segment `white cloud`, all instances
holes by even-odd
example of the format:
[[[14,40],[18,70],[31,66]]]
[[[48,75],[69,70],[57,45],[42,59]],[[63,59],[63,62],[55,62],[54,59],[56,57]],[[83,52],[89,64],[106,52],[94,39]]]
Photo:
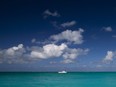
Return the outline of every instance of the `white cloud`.
[[[5,56],[9,58],[10,57],[17,57],[22,55],[25,51],[24,47],[23,49],[23,44],[19,44],[16,48],[16,46],[9,48],[6,50],[5,51]]]
[[[13,63],[23,63],[32,61],[37,60],[47,59],[52,58],[62,58],[62,63],[73,63],[78,56],[87,54],[89,50],[87,49],[83,50],[85,49],[77,48],[70,48],[64,43],[60,44],[62,45],[51,44],[47,44],[41,47],[39,46],[35,46],[24,48],[23,44],[19,44],[18,46],[14,46],[10,48],[6,49],[0,50],[0,62],[3,63],[1,62],[6,62],[10,64]]]
[[[32,51],[31,53],[31,57],[34,58],[47,59],[48,58],[57,57],[61,56],[63,52],[65,49],[66,47],[67,49],[67,45],[65,44],[58,45],[52,44],[48,44],[42,47],[42,51]]]
[[[23,44],[18,44],[20,45],[16,46],[6,49],[2,50],[0,50],[0,59],[3,63],[3,61],[8,63],[19,62],[21,61],[23,57],[25,52],[26,52],[25,47],[24,49]]]
[[[83,38],[82,33],[85,31],[82,29],[78,29],[80,30],[71,31],[73,30],[67,30],[60,33],[56,35],[53,35],[49,38],[47,43],[43,44],[40,44],[43,46],[32,46],[24,48],[23,44],[19,44],[18,46],[14,46],[7,49],[0,50],[0,63],[5,62],[10,63],[8,64],[14,63],[18,63],[27,62],[37,60],[39,60],[53,58],[61,58],[62,63],[73,63],[75,60],[77,58],[82,55],[83,55],[87,54],[89,50],[88,49],[74,48],[69,48],[67,44],[62,42],[66,41],[68,43],[80,44],[83,43]],[[33,40],[32,38],[32,43],[38,43],[38,41],[34,38]],[[60,43],[53,43],[54,41],[57,42],[62,41],[60,45],[57,45]]]
[[[111,51],[107,51],[107,55],[105,56],[104,61],[113,61],[113,57],[114,59],[116,56],[116,52]]]
[[[60,62],[65,63],[73,63],[74,62],[77,57],[78,59],[78,56],[82,55],[86,55],[88,53],[89,49],[84,49],[86,50],[79,48],[75,49],[77,48],[70,48],[64,43],[60,44],[62,45],[50,44],[48,44],[42,47],[41,49],[37,50],[33,49],[30,54],[30,56],[32,59],[36,59],[34,58],[39,59],[43,59],[56,58],[60,57],[64,59]]]
[[[68,52],[65,52],[64,56],[63,54],[64,59],[69,59],[67,58],[72,59],[74,59],[78,57],[80,55],[84,55],[88,53],[89,49],[86,49],[84,50],[80,48],[75,49],[77,48],[70,49],[72,48],[68,48],[67,51]]]
[[[49,16],[58,17],[61,15],[57,12],[58,11],[52,12],[47,9],[48,10],[45,10],[43,14],[45,19],[46,18]]]
[[[112,30],[113,32],[112,27],[108,26],[110,27],[103,27],[104,31],[108,32],[112,32]]]
[[[73,48],[68,48],[64,54],[63,55],[63,59],[64,57],[63,63],[73,63],[75,60],[76,59],[81,55],[86,55],[89,51],[89,49],[84,49],[86,50],[79,48],[75,49],[77,48],[71,49]]]
[[[69,21],[71,22],[66,22],[61,24],[61,27],[67,28],[68,27],[74,26],[76,23],[76,21]]]
[[[61,41],[65,41],[65,40],[69,42],[73,42],[75,44],[82,44],[83,42],[83,38],[82,34],[84,31],[84,30],[80,28],[81,29],[73,31],[71,30],[67,30],[60,33],[56,35],[53,35],[50,37],[51,39],[57,41],[55,42]]]

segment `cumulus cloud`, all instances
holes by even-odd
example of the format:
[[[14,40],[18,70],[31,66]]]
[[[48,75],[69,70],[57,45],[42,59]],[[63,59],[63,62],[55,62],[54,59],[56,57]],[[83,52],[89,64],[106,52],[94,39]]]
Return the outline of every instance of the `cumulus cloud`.
[[[10,48],[6,49],[0,50],[0,63],[4,62],[11,63],[9,64],[14,63],[19,63],[28,62],[36,60],[40,60],[52,58],[62,58],[61,62],[64,63],[72,63],[76,60],[75,59],[82,55],[86,55],[88,53],[89,49],[74,48],[70,48],[64,43],[63,43],[59,45],[55,44],[47,44],[41,47],[42,46],[35,46],[24,48],[23,44],[19,44],[18,46],[14,46]]]
[[[111,51],[107,51],[107,54],[105,58],[104,57],[104,61],[112,61],[115,55],[115,52]]]
[[[44,46],[43,45],[42,51],[38,51],[34,50],[31,52],[31,57],[34,58],[47,59],[48,58],[57,57],[61,56],[63,52],[65,49],[66,47],[67,49],[67,45],[66,44],[62,44],[58,46],[59,45],[52,44],[48,44]]]
[[[108,26],[110,27],[103,27],[104,31],[108,32],[112,32],[112,30],[113,32],[112,27]]]
[[[56,58],[60,57],[64,59],[60,62],[65,63],[73,63],[76,58],[78,58],[78,56],[82,55],[86,55],[88,53],[89,49],[84,49],[86,50],[79,48],[75,49],[77,48],[70,48],[64,43],[60,44],[62,45],[50,44],[45,45],[40,49],[42,50],[38,49],[40,50],[35,49],[37,50],[33,49],[32,52],[31,50],[30,57],[34,59],[36,58],[39,59],[43,59]]]
[[[103,58],[103,62],[107,63],[111,63],[109,62],[113,61],[114,58],[116,58],[116,52],[114,51],[107,51],[107,53],[104,59]]]
[[[59,17],[60,15],[57,11],[53,12],[52,12],[47,9],[48,10],[45,10],[43,14],[44,18],[47,18],[49,16],[55,17]]]
[[[5,56],[8,57],[14,57],[21,56],[25,51],[24,47],[23,49],[23,44],[19,44],[16,48],[16,46],[9,48],[6,50],[5,51]]]
[[[64,54],[63,55],[64,60],[61,62],[66,63],[73,63],[75,60],[76,59],[81,55],[86,55],[89,51],[89,49],[84,49],[86,50],[79,48],[76,49],[76,48],[71,49],[73,48],[68,48]]]
[[[0,60],[3,61],[10,63],[13,62],[17,62],[21,61],[22,57],[23,57],[25,52],[26,52],[25,47],[24,49],[23,44],[18,44],[20,45],[16,46],[6,49],[2,50],[0,50]]]
[[[82,34],[84,31],[84,30],[80,28],[81,29],[73,31],[71,30],[67,30],[55,35],[53,35],[49,38],[51,39],[56,41],[56,42],[60,41],[64,41],[73,42],[75,44],[82,44],[83,42],[83,38]]]
[[[61,24],[61,27],[65,28],[73,26],[76,24],[76,21],[69,21],[71,22],[66,22]]]
[[[89,49],[86,49],[84,50],[80,48],[75,49],[77,48],[75,48],[71,49],[73,48],[68,48],[66,53],[65,51],[65,54],[63,54],[64,59],[69,59],[67,58],[72,59],[74,59],[80,55],[84,55],[88,53]]]

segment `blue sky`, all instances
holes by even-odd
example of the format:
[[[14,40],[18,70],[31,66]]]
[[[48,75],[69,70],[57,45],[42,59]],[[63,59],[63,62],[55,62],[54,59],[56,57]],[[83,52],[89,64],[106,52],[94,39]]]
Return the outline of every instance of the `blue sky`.
[[[115,27],[116,19],[116,2],[113,0],[93,0],[95,1],[89,0],[69,0],[65,1],[61,0],[54,0],[56,1],[50,0],[14,0],[10,1],[6,0],[7,1],[0,1],[0,31],[1,29],[0,36],[0,71],[57,71],[61,70],[74,71],[116,71],[116,50],[115,46],[116,40],[116,25]]]

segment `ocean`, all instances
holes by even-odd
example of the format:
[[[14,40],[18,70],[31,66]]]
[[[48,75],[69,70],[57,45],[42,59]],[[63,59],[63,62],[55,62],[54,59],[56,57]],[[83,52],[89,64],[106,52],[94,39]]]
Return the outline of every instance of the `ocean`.
[[[4,72],[0,73],[0,87],[116,87],[116,73],[114,72],[77,72],[77,73],[75,72],[63,74],[53,73],[31,72],[24,72],[18,73],[20,72],[10,73],[12,72],[8,73],[2,73]]]

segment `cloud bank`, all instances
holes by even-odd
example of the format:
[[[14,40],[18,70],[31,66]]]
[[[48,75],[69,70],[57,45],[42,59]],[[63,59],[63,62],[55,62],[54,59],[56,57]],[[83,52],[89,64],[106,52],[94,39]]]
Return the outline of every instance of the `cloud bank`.
[[[51,58],[61,58],[61,63],[73,63],[78,57],[82,55],[86,55],[89,51],[89,49],[75,48],[77,47],[70,48],[70,45],[76,44],[76,45],[78,44],[82,44],[83,42],[83,37],[82,33],[85,31],[82,29],[78,29],[80,30],[71,31],[73,30],[67,30],[55,35],[51,35],[50,39],[52,39],[53,40],[56,41],[56,43],[53,43],[52,42],[51,40],[48,42],[51,42],[51,43],[48,43],[44,44],[41,46],[37,45],[39,46],[32,46],[28,47],[23,45],[24,44],[19,44],[18,46],[14,46],[6,49],[1,49],[0,52],[0,62],[13,63],[21,63],[30,61],[39,60],[43,60]],[[36,41],[36,39],[32,39],[32,41],[30,42],[35,43]],[[64,41],[72,43],[69,45],[70,44],[64,43],[66,42]],[[59,44],[57,43],[58,42],[61,41],[63,41]],[[49,38],[48,39],[49,40]]]
[[[76,58],[78,58],[78,56],[82,55],[86,55],[88,53],[89,49],[74,48],[70,48],[64,43],[60,44],[62,45],[50,44],[44,45],[43,47],[39,47],[39,46],[32,47],[27,49],[28,48],[24,48],[22,44],[19,44],[16,48],[16,46],[6,49],[2,50],[0,50],[0,60],[1,62],[14,63],[19,63],[31,61],[36,60],[40,60],[52,58],[62,58],[62,63],[73,63]]]

